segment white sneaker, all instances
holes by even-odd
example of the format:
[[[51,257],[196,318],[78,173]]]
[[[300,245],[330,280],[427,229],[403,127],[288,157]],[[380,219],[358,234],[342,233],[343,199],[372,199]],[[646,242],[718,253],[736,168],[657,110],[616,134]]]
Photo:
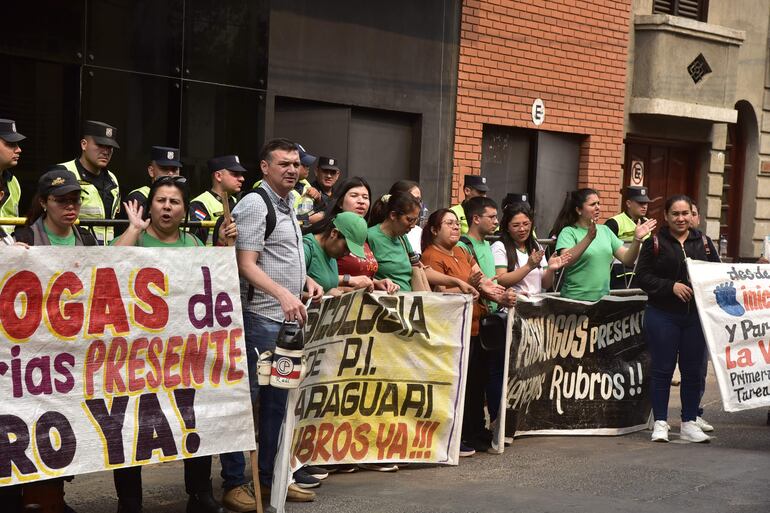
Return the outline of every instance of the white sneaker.
[[[651,441],[656,442],[668,442],[669,440],[668,435],[670,428],[667,422],[663,420],[658,420],[660,421],[655,421],[651,438]]]
[[[699,428],[700,427],[702,431],[706,432],[710,432],[714,431],[714,427],[708,423],[705,419],[699,416],[697,416],[695,422]]]
[[[690,421],[686,422],[682,422],[680,428],[680,439],[683,440],[696,443],[701,442],[706,442],[710,440],[709,436],[705,434],[695,421]]]

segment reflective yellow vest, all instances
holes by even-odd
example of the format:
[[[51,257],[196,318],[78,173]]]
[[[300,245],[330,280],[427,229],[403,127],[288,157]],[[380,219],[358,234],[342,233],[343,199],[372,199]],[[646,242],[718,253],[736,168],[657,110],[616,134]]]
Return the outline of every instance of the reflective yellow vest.
[[[8,192],[9,192],[8,197],[1,198],[2,204],[0,207],[0,217],[19,217],[19,204],[21,193],[20,185],[17,179],[14,175],[11,175],[11,179],[7,182]],[[1,227],[7,234],[11,234],[15,230],[16,226],[10,225],[6,225]]]
[[[115,219],[119,210],[120,202],[120,197],[119,184],[116,176],[110,171],[105,168],[102,172],[107,172],[110,178],[116,186],[110,192],[113,199],[109,215],[106,215],[105,209],[99,192],[95,186],[89,182],[82,179],[74,160],[60,164],[75,174],[83,190],[82,195],[82,201],[79,218],[82,219]],[[100,243],[109,243],[114,237],[114,229],[111,227],[94,227],[93,230]]]
[[[637,225],[624,211],[610,218],[617,222],[618,230],[618,238],[625,242],[633,242]],[[645,238],[645,239],[649,237],[649,233]]]
[[[145,200],[149,198],[150,187],[148,186],[144,186],[133,190],[128,194],[130,195],[136,192],[138,192],[142,194],[145,198]]]
[[[209,189],[193,199],[190,203],[197,202],[203,204],[211,221],[216,222],[224,213],[223,204]],[[208,229],[208,235],[206,239],[206,246],[213,246],[214,234],[214,227]],[[233,200],[236,201],[236,200],[233,196]]]

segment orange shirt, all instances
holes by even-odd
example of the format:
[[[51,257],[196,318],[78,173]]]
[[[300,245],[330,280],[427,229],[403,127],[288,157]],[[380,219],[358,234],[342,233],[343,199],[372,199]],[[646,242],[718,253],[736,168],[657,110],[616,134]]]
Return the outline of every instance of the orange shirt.
[[[457,245],[452,248],[452,256],[444,253],[437,249],[434,245],[431,245],[422,252],[421,260],[424,265],[429,266],[436,271],[449,276],[457,278],[467,283],[472,273],[472,269],[475,261],[471,255]],[[474,301],[473,310],[471,336],[477,336],[479,332],[479,321],[483,312],[483,308],[478,301]]]

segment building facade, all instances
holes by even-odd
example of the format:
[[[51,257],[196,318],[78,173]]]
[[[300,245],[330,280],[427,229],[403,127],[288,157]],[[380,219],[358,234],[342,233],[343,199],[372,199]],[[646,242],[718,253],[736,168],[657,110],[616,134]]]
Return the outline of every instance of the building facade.
[[[641,178],[653,196],[662,199],[653,203],[652,213],[660,218],[663,206],[662,198],[680,192],[691,195],[700,207],[703,229],[715,240],[721,237],[728,257],[735,260],[759,257],[764,237],[770,233],[770,78],[768,74],[768,21],[770,17],[770,3],[766,0],[743,0],[739,3],[701,0],[634,0],[630,33],[625,132],[624,184]]]
[[[541,236],[547,235],[568,191],[589,185],[600,192],[604,218],[613,215],[618,208],[622,174],[624,105],[630,8],[628,2],[611,0],[534,2],[523,0],[467,0],[463,2],[460,46],[452,189],[452,200],[462,200],[462,182],[464,174],[483,174],[490,184],[491,196],[498,201],[509,192],[528,193],[536,212],[536,225]]]

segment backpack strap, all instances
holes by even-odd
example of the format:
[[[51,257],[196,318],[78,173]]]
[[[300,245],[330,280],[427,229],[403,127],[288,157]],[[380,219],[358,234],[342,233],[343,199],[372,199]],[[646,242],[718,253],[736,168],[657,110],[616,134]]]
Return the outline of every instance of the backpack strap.
[[[266,241],[274,231],[277,222],[275,210],[267,191],[261,187],[257,187],[247,192],[244,197],[249,194],[254,193],[258,194],[263,200],[267,209],[264,239]],[[254,287],[249,283],[247,294],[247,301],[252,301],[254,294]]]
[[[702,241],[704,248],[707,257],[711,255],[711,249],[706,236],[705,234],[702,234]]]
[[[464,243],[469,250],[471,254],[476,261],[477,265],[478,263],[478,258],[471,240],[470,239],[467,235],[462,235],[459,240]]]

